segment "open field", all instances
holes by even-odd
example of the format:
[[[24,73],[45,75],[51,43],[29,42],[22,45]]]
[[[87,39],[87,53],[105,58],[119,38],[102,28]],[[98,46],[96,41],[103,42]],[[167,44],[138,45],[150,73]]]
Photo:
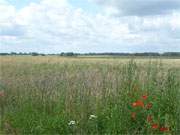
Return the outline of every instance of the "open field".
[[[91,57],[72,58],[53,56],[40,56],[36,57],[28,56],[4,56],[0,58],[0,89],[1,123],[1,134],[180,134],[180,59],[142,58],[141,57],[132,59],[127,57],[121,58],[101,58]]]

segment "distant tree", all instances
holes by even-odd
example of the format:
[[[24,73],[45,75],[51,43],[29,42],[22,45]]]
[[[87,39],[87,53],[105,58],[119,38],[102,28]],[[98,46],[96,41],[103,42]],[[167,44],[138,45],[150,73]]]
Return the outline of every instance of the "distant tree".
[[[17,55],[17,53],[15,52],[11,52],[10,55]]]
[[[79,54],[71,52],[67,52],[65,53],[63,52],[59,55],[62,56],[77,56]]]
[[[1,56],[11,55],[9,53],[0,53]]]
[[[33,56],[37,56],[40,55],[36,52],[32,52],[31,55]]]
[[[160,56],[160,54],[159,53],[151,52],[145,52],[143,53],[134,53],[134,56]]]
[[[65,56],[65,53],[63,52],[59,55],[61,56]]]
[[[165,56],[180,56],[180,52],[166,52],[161,55]]]
[[[68,52],[67,51],[66,56],[74,56],[74,53],[72,52]]]

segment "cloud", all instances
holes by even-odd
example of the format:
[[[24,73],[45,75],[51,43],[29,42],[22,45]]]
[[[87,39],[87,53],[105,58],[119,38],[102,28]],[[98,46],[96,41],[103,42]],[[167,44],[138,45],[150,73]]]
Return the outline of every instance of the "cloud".
[[[29,40],[33,39],[36,42],[42,42],[46,44],[50,44],[55,46],[59,45],[59,47],[66,48],[76,48],[76,50],[82,50],[81,48],[85,49],[88,44],[95,45],[100,44],[104,44],[107,38],[109,41],[118,40],[119,36],[123,39],[132,38],[132,34],[128,35],[128,29],[127,25],[117,22],[101,15],[97,15],[93,16],[84,12],[82,9],[74,9],[66,3],[64,5],[60,3],[61,8],[56,8],[58,4],[51,4],[49,0],[45,0],[38,4],[32,3],[28,6],[19,11],[14,19],[15,22],[24,28],[26,28],[26,36],[23,38],[27,38]],[[6,28],[5,27],[6,31],[11,31]]]
[[[99,0],[99,3],[112,5],[108,7],[108,14],[101,12],[92,15],[82,8],[76,8],[65,0],[42,0],[38,3],[31,3],[18,11],[14,6],[7,3],[0,4],[0,15],[0,45],[1,51],[25,51],[27,52],[36,51],[48,53],[56,53],[64,51],[83,52],[132,52],[155,51],[180,51],[180,12],[178,11],[174,11],[169,14],[163,14],[156,16],[137,15],[129,16],[129,14],[118,17],[111,16],[110,14],[116,14],[121,11],[117,8],[121,6],[115,6],[116,0],[106,3],[103,1]],[[172,9],[168,8],[167,12]],[[6,11],[6,15],[2,13]]]
[[[9,5],[6,1],[0,0],[0,25],[3,23],[9,23],[13,17],[14,17],[16,12],[15,8],[11,5]]]
[[[115,11],[116,9],[116,14],[114,15],[121,16],[127,15],[130,16],[141,16],[158,15],[167,14],[172,12],[172,11],[180,9],[180,1],[178,0],[90,0],[93,1],[100,5],[105,6],[106,6],[107,11],[110,8],[114,8]]]
[[[3,0],[0,0],[0,3],[1,5],[8,4],[7,1]]]

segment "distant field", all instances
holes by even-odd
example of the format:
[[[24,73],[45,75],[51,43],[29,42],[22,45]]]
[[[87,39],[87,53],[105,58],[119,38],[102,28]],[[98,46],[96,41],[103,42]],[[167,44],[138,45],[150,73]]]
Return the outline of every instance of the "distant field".
[[[1,116],[1,134],[165,134],[180,134],[180,72],[180,59],[157,58],[143,57],[71,57],[49,56],[0,56],[0,94]]]
[[[132,59],[138,63],[141,64],[152,62],[157,62],[165,64],[165,66],[176,67],[180,67],[180,58],[174,58],[156,57],[158,58],[150,57],[129,57],[125,56],[120,57],[102,56],[86,56],[70,57],[52,56],[0,56],[0,59],[1,65],[8,64],[9,62],[14,63],[22,63],[20,62],[27,63],[35,63],[33,64],[40,63],[51,63],[49,64],[56,63],[69,63],[73,62],[90,63],[97,63],[97,62],[101,64],[116,64],[125,63]]]

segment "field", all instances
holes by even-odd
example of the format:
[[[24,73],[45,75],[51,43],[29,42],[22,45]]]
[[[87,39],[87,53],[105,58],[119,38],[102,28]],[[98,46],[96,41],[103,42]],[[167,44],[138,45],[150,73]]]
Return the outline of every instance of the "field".
[[[180,59],[150,58],[129,58],[125,57],[113,58],[109,57],[103,58],[90,57],[72,58],[53,56],[39,56],[35,57],[29,56],[4,56],[0,58],[0,93],[1,129],[0,134],[51,134],[128,134],[180,134]]]

